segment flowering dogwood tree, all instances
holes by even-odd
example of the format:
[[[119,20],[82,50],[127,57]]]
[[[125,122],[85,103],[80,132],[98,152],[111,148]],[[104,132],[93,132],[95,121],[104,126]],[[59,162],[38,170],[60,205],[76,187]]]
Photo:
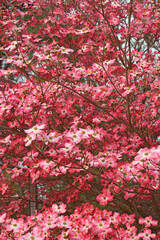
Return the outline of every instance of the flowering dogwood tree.
[[[85,239],[139,240],[160,239],[160,107],[160,57],[159,53],[160,39],[160,5],[158,0],[114,0],[28,0],[18,0],[10,1],[1,1],[0,10],[0,50],[1,54],[0,85],[0,183],[0,239],[4,240],[15,239],[23,240],[30,239],[40,240]]]

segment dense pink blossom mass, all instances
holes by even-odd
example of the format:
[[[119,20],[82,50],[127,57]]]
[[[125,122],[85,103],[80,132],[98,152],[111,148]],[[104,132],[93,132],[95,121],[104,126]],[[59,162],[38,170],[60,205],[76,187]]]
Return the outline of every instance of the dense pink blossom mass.
[[[0,2],[0,240],[62,240],[66,239],[77,240],[160,240],[160,82],[160,0],[28,0],[5,0]]]

